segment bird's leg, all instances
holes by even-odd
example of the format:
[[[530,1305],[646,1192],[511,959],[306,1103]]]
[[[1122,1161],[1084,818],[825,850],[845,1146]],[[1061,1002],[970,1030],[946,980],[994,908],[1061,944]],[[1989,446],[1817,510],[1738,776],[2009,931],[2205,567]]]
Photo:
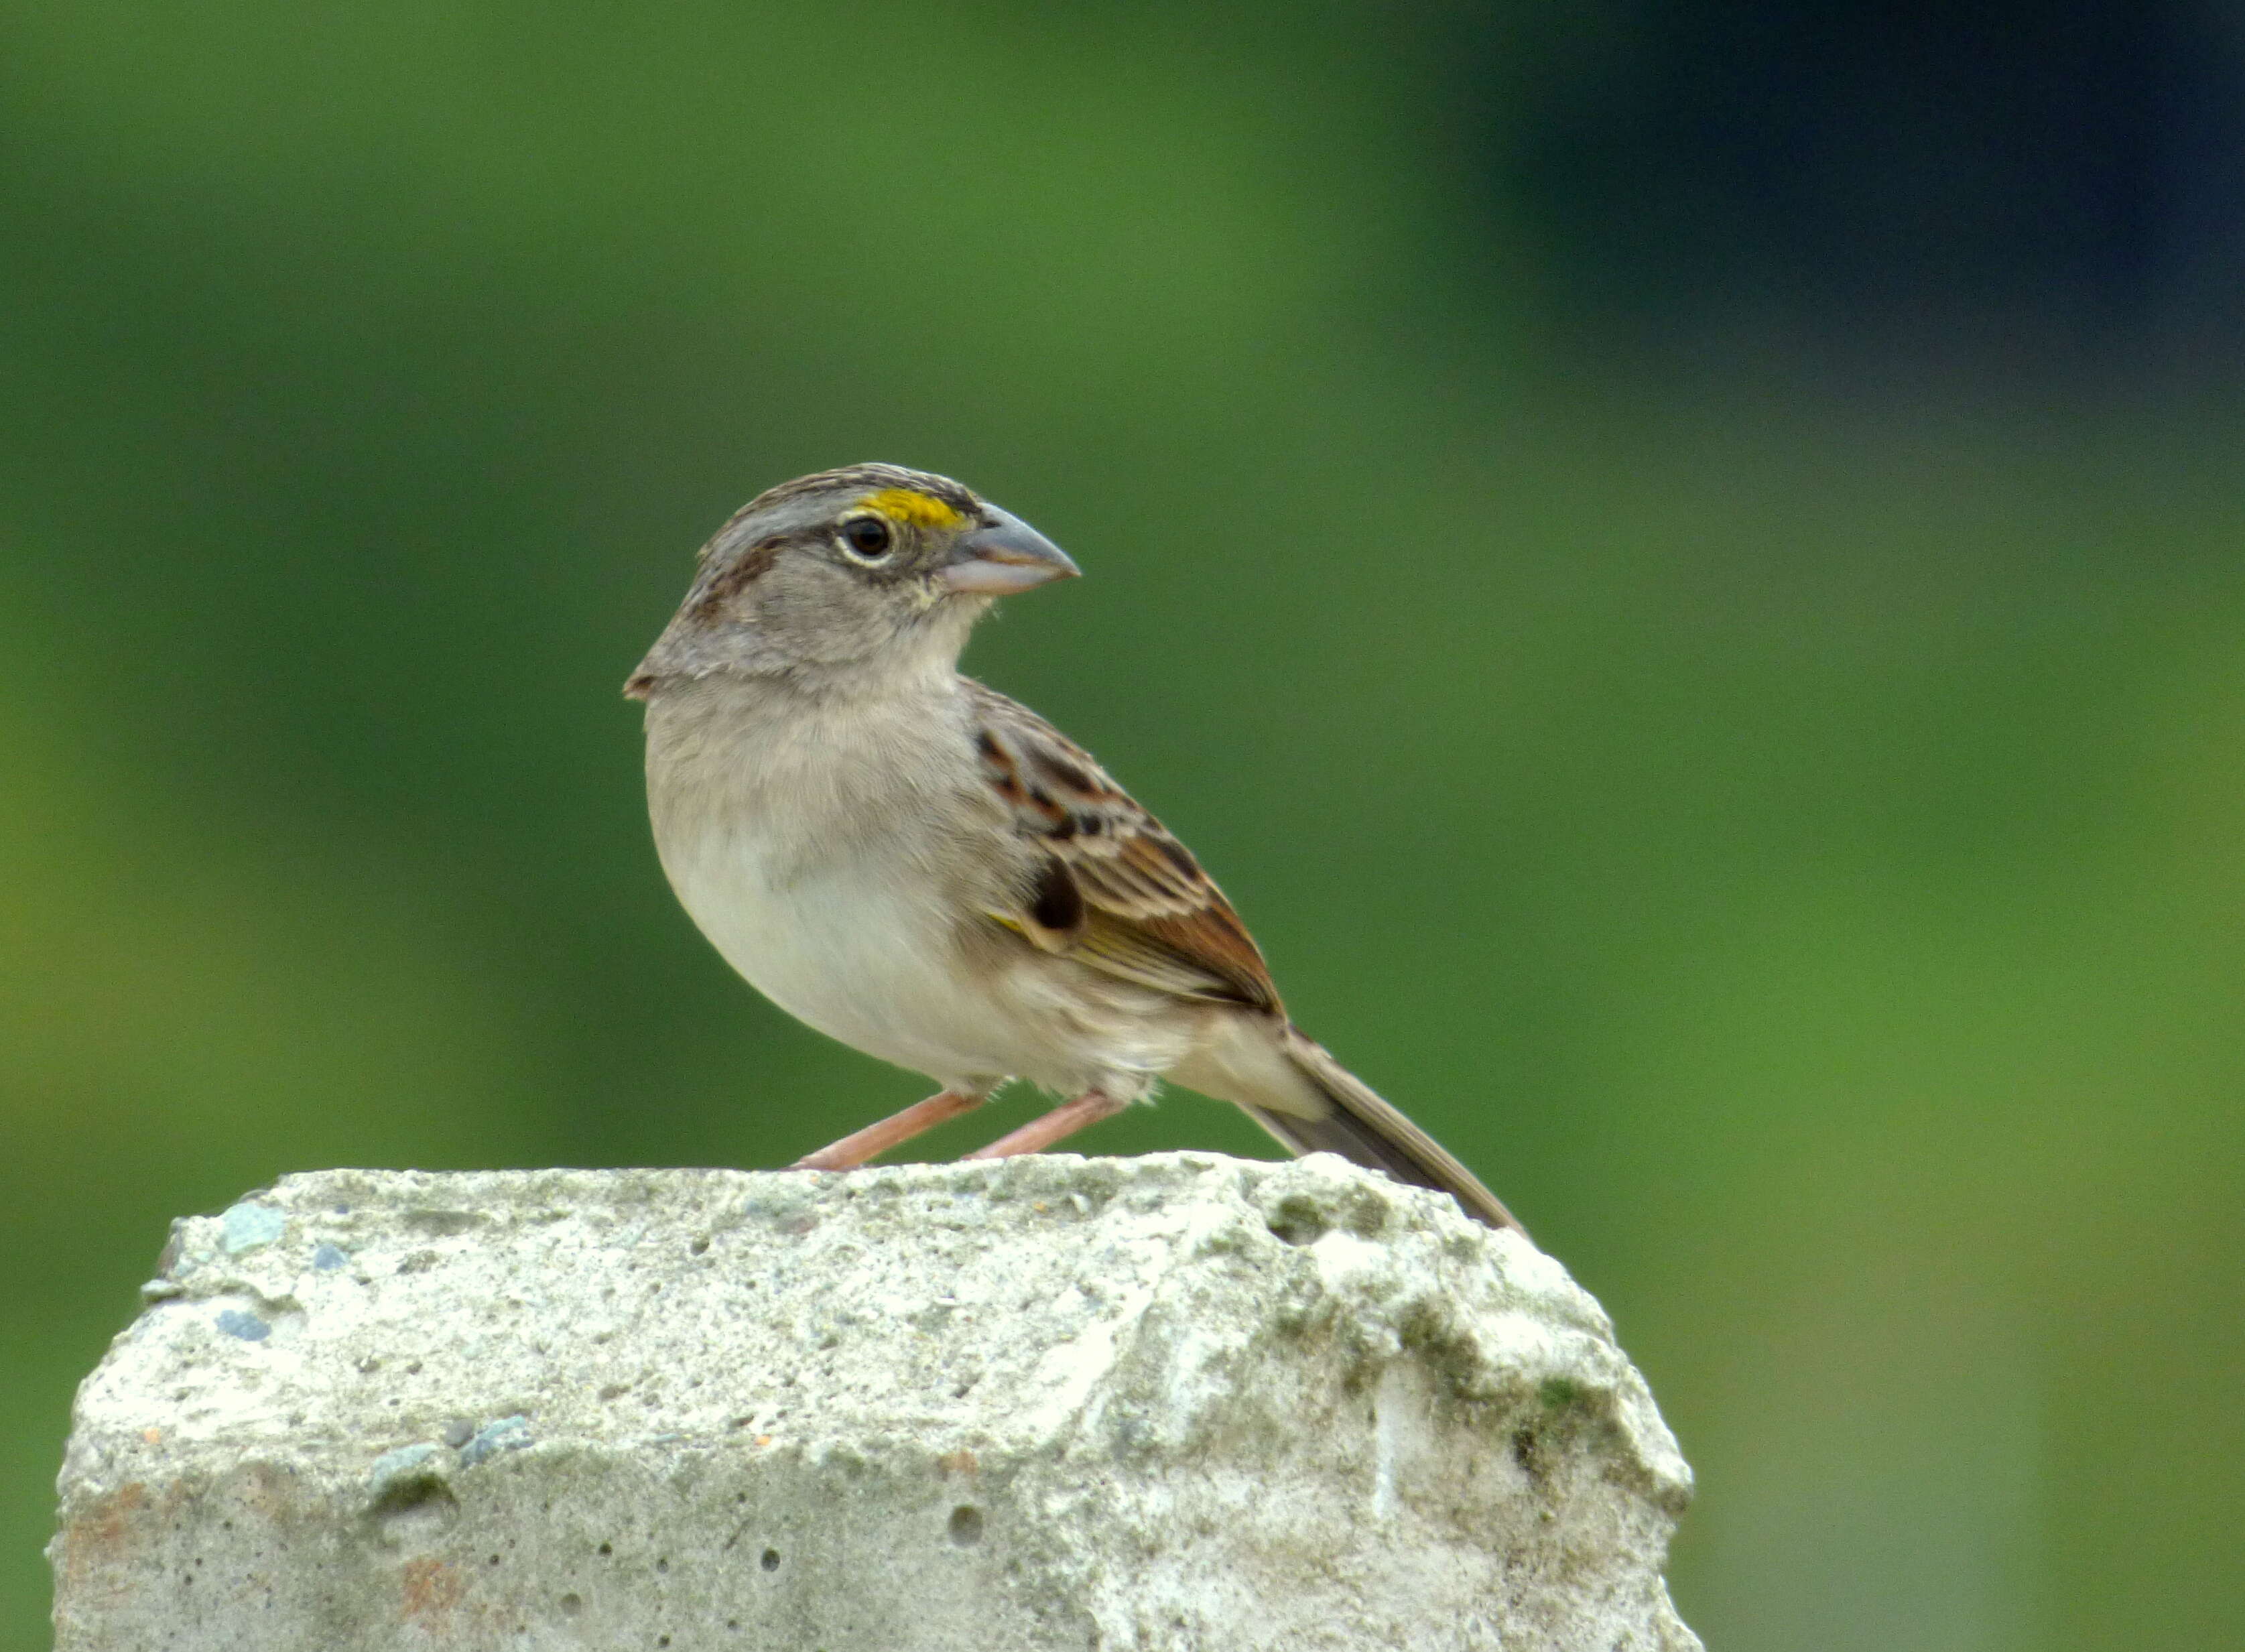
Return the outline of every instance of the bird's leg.
[[[1056,1107],[987,1146],[963,1156],[967,1159],[994,1159],[1041,1152],[1070,1134],[1123,1111],[1129,1105],[1095,1090]]]
[[[824,1170],[842,1170],[854,1167],[980,1105],[984,1097],[946,1090],[854,1132],[797,1161],[794,1167]]]

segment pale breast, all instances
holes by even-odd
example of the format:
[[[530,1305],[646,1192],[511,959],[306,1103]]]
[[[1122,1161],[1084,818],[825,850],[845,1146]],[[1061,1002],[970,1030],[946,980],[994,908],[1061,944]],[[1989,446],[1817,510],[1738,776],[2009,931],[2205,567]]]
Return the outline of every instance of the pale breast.
[[[881,1058],[948,1079],[1004,1076],[987,969],[977,969],[964,929],[973,914],[998,906],[1005,870],[987,852],[1000,818],[971,765],[938,743],[967,739],[939,706],[790,707],[786,717],[771,717],[714,694],[655,707],[650,714],[650,805],[659,853],[680,901],[722,955],[763,994],[814,1029]]]

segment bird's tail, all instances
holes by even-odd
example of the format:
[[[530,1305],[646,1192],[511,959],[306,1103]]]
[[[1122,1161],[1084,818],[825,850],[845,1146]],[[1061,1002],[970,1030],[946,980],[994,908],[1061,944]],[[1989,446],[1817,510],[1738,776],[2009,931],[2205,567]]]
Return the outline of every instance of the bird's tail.
[[[1451,1193],[1468,1215],[1495,1228],[1526,1229],[1477,1178],[1430,1136],[1290,1023],[1243,1017],[1226,1030],[1232,1035],[1204,1048],[1190,1068],[1180,1066],[1173,1075],[1190,1087],[1234,1102],[1296,1155],[1326,1150],[1406,1183]]]

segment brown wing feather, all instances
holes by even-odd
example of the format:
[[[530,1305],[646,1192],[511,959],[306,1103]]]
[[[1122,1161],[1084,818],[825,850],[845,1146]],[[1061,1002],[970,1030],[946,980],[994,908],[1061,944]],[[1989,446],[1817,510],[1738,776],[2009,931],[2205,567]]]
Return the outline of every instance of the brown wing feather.
[[[989,784],[1010,809],[1018,829],[1048,852],[1082,897],[1082,922],[1061,928],[1040,921],[1051,914],[1005,914],[1037,944],[1125,978],[1184,996],[1237,1002],[1284,1013],[1259,951],[1231,907],[1186,848],[1132,799],[1084,751],[1024,706],[971,681],[967,689],[977,718],[977,743]],[[1048,876],[1040,904],[1067,905],[1051,901]]]

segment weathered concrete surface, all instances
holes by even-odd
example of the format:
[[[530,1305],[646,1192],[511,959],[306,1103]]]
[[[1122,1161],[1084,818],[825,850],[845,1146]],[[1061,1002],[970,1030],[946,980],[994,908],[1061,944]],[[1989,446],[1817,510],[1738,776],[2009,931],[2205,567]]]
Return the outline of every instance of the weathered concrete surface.
[[[148,1306],[80,1390],[54,1547],[60,1652],[427,1647],[916,1649],[1692,1649],[1659,1576],[1689,1472],[1597,1304],[1527,1243],[1326,1156],[1277,1164],[1175,1154],[1089,1161],[1068,1156],[818,1174],[701,1171],[306,1173],[176,1230]]]

